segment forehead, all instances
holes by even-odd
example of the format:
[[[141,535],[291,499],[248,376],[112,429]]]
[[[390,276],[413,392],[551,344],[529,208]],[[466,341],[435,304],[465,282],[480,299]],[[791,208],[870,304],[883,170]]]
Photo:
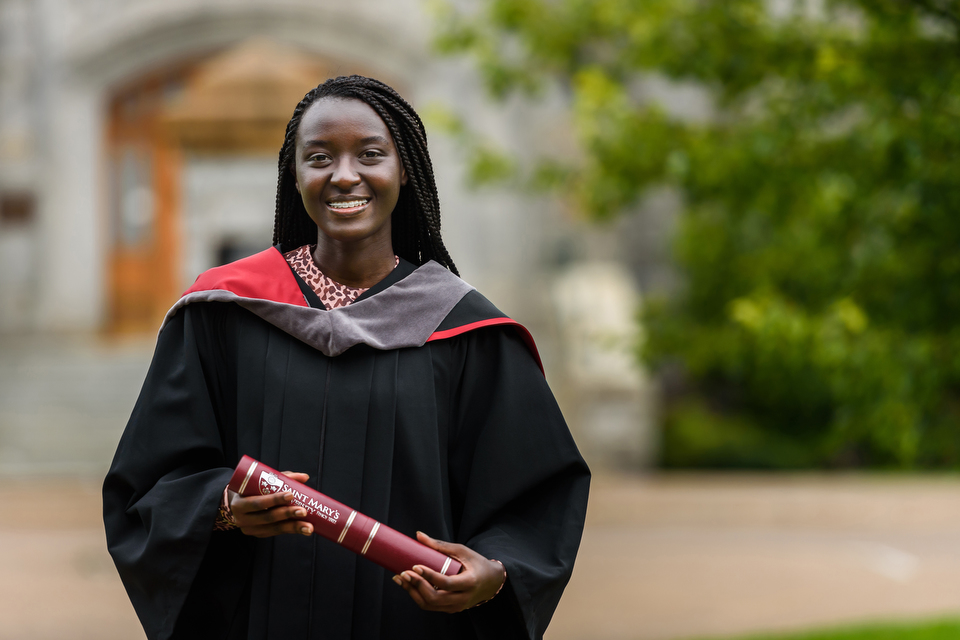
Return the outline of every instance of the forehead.
[[[333,98],[323,98],[312,104],[303,115],[297,133],[297,145],[310,141],[322,141],[330,143],[346,143],[375,136],[382,136],[392,143],[392,138],[386,125],[377,113],[367,103],[355,99]]]

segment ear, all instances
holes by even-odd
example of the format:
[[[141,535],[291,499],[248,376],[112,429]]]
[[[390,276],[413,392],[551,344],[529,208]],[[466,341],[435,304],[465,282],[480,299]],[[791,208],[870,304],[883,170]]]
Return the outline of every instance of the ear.
[[[296,172],[295,167],[292,163],[288,168],[290,172],[294,178],[295,187],[298,193],[300,193],[300,188]]]
[[[408,180],[407,173],[405,167],[401,166],[401,175],[400,182],[401,186],[405,186],[406,185]]]

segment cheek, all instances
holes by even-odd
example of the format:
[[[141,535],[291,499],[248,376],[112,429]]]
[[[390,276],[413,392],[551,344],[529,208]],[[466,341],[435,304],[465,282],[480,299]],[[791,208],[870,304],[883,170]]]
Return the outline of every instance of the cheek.
[[[323,180],[316,173],[308,172],[302,172],[295,177],[295,183],[297,191],[301,196],[312,198],[323,189]]]

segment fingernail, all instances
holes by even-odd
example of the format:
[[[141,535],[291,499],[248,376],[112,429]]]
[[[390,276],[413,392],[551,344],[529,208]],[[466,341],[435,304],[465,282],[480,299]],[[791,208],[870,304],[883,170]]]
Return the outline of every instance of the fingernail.
[[[303,535],[310,535],[311,532],[310,527],[305,526],[300,528],[300,530]]]
[[[423,567],[419,565],[413,566],[413,570],[417,573],[421,575],[423,574]]]
[[[412,577],[409,573],[409,572],[406,571],[401,574],[402,579],[408,582],[412,582]]]
[[[303,509],[298,509],[295,513],[296,517],[305,517],[307,512]]]
[[[399,586],[402,586],[402,581],[400,577],[396,575],[391,579]]]

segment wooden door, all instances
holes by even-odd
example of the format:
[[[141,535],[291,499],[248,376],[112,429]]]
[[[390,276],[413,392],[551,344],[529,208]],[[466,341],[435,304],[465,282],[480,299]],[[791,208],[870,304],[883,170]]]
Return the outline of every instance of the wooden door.
[[[185,64],[162,72],[152,74],[118,90],[110,101],[107,134],[107,168],[109,191],[108,330],[113,333],[155,332],[165,312],[179,296],[176,268],[179,259],[178,220],[180,150],[163,128],[161,120],[164,109],[182,90],[187,69]]]
[[[275,157],[283,140],[285,128],[295,105],[309,89],[336,73],[364,73],[363,69],[348,63],[326,59],[262,39],[254,39],[200,60],[182,62],[143,76],[116,91],[110,101],[107,149],[110,183],[109,331],[114,333],[155,332],[163,316],[181,292],[182,219],[181,179],[184,153],[227,158],[263,154]]]

